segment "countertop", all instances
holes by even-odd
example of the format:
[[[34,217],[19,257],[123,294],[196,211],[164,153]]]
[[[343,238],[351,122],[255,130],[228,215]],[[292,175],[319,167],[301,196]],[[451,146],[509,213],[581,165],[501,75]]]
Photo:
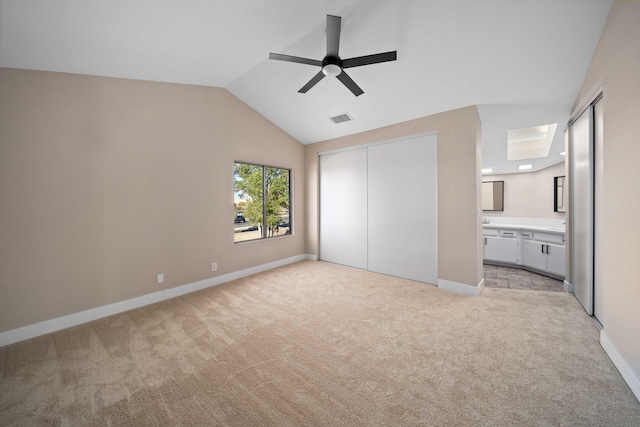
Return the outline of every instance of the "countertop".
[[[520,230],[525,230],[546,232],[558,234],[565,234],[565,228],[553,227],[542,226],[532,225],[511,225],[499,224],[483,223],[483,228],[499,229]]]

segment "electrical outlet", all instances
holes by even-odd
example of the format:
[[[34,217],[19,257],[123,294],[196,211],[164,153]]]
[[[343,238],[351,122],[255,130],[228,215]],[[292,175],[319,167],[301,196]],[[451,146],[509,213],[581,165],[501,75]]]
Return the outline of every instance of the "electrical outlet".
[[[211,264],[211,271],[216,271],[217,269],[217,262],[216,264],[215,262]]]
[[[164,282],[164,274],[157,274],[157,284],[165,283]]]

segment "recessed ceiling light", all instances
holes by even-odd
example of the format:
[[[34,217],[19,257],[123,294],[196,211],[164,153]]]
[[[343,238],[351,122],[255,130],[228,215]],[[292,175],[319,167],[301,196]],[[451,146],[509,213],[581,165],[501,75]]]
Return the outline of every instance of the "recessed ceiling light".
[[[519,160],[546,157],[549,155],[550,148],[557,128],[557,123],[533,127],[507,131],[507,160]]]
[[[518,168],[520,170],[528,170],[532,169],[533,165],[531,164],[522,164],[524,165],[519,165]]]
[[[483,174],[488,174],[493,172],[494,170],[494,168],[485,168],[481,169],[481,171]]]
[[[560,152],[559,155],[565,156],[566,154],[566,152],[564,151],[562,152]]]

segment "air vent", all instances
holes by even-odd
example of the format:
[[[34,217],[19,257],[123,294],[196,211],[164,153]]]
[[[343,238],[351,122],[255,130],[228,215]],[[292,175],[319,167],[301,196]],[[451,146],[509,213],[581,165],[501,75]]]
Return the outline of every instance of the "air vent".
[[[334,124],[338,124],[346,122],[351,121],[353,120],[351,116],[347,113],[343,113],[345,114],[342,114],[330,117],[330,119]]]

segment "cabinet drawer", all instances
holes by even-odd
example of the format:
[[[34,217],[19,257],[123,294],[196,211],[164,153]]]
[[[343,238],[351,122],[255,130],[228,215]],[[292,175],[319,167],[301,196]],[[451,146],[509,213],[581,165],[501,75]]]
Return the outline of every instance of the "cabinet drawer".
[[[514,230],[499,230],[499,233],[500,237],[509,238],[517,238],[518,236],[518,231]]]
[[[533,239],[533,232],[531,231],[521,231],[521,234],[524,239],[528,239],[529,240]]]
[[[498,230],[496,229],[491,229],[483,228],[483,235],[485,236],[489,236],[498,237]]]
[[[553,243],[561,245],[564,245],[564,236],[565,235],[561,234],[538,232],[537,231],[533,233],[533,239],[543,242]]]

